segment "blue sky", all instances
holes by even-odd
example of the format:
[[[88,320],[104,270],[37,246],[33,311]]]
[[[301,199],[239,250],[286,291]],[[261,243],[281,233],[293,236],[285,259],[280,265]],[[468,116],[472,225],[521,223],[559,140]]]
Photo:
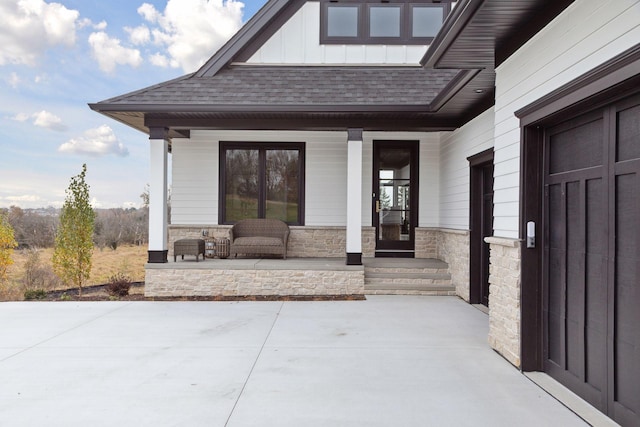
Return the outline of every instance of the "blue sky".
[[[267,0],[148,0],[144,1],[120,0],[0,0],[0,14],[3,18],[0,34],[0,207],[16,206],[31,208],[62,205],[70,178],[80,172],[83,163],[87,163],[87,178],[94,207],[139,207],[149,172],[148,136],[90,110],[87,104],[100,101],[192,72],[207,59],[261,7]]]

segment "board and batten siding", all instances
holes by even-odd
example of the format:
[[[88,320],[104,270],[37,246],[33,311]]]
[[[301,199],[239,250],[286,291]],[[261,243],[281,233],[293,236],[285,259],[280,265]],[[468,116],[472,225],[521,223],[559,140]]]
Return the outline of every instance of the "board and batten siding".
[[[635,45],[640,41],[640,0],[581,0],[575,2],[496,69],[494,207],[494,234],[499,237],[518,238],[519,224],[520,139],[519,121],[513,113]]]
[[[467,158],[491,148],[494,143],[494,109],[491,108],[453,132],[444,133],[441,138],[440,147],[440,185],[438,206],[439,210],[439,226],[443,228],[469,230],[470,178],[470,168]]]
[[[320,3],[316,1],[311,1],[306,3],[248,59],[246,63],[259,64],[406,64],[417,65],[429,46],[423,45],[320,45]]]

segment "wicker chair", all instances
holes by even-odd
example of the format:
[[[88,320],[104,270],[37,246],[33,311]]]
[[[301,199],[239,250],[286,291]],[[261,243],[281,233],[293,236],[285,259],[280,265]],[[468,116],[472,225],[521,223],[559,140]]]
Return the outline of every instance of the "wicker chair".
[[[281,255],[286,260],[288,240],[290,232],[288,225],[281,220],[273,219],[247,219],[240,221],[233,225],[230,231],[230,252],[237,257],[238,254],[263,255]]]

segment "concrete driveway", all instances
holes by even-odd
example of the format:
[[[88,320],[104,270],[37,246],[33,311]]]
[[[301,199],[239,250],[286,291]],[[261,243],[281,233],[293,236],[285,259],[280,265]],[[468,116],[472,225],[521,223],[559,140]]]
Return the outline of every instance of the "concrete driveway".
[[[110,302],[0,303],[0,426],[476,426],[582,426],[584,422],[519,372],[487,346],[488,316],[455,297],[368,296],[366,301],[314,302]]]

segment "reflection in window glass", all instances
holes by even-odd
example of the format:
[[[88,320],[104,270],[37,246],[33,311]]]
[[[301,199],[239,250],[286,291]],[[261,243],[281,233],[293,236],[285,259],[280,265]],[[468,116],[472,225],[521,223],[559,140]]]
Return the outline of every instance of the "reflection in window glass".
[[[327,37],[358,37],[358,7],[345,7],[329,6],[327,10]]]
[[[372,6],[369,10],[369,37],[400,37],[400,7],[380,7]]]
[[[442,25],[443,21],[443,9],[440,7],[421,7],[417,6],[413,8],[412,25],[412,37],[435,37]]]
[[[299,154],[298,150],[268,150],[266,153],[266,217],[278,219],[290,223],[294,223],[298,221],[299,189]]]
[[[226,151],[225,179],[226,210],[225,215],[226,221],[233,222],[247,218],[258,218],[258,191],[259,187],[258,172],[258,165],[259,161],[258,150],[249,150],[235,149]]]

